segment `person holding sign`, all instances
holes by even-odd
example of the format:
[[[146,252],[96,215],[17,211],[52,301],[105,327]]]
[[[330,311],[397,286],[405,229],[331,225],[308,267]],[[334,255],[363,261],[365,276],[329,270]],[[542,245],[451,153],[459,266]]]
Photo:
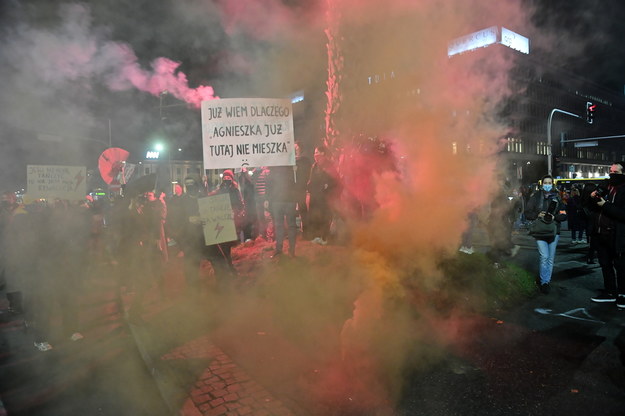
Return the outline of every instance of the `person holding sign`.
[[[218,282],[223,276],[224,270],[228,270],[228,264],[223,254],[217,245],[206,246],[204,236],[203,225],[199,213],[198,199],[207,195],[200,186],[200,182],[192,177],[186,177],[184,181],[184,193],[180,196],[173,199],[171,205],[169,227],[168,231],[184,254],[183,270],[189,293],[196,294],[200,288],[200,267],[203,259],[209,260],[213,266]]]
[[[236,230],[236,235],[239,236],[245,221],[245,207],[242,196],[237,183],[234,179],[234,175],[232,170],[225,170],[222,175],[222,182],[219,187],[219,188],[209,193],[209,195],[224,194],[229,194]],[[236,239],[235,241],[227,242],[219,244],[218,247],[226,260],[230,274],[236,275],[237,273],[232,262],[231,251],[233,246],[237,244]]]

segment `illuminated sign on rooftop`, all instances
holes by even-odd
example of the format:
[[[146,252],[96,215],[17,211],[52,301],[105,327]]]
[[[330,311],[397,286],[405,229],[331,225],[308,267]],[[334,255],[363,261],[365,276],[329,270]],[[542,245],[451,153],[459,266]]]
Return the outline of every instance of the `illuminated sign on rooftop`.
[[[448,47],[448,57],[465,52],[488,46],[494,44],[500,44],[529,55],[529,39],[503,27],[492,26],[488,28],[457,38],[449,42]]]
[[[497,26],[493,26],[455,39],[448,43],[448,57],[464,52],[493,44],[497,42],[498,34],[498,30]]]
[[[529,39],[506,28],[502,27],[501,30],[501,38],[500,43],[505,46],[518,51],[525,54],[529,54]]]

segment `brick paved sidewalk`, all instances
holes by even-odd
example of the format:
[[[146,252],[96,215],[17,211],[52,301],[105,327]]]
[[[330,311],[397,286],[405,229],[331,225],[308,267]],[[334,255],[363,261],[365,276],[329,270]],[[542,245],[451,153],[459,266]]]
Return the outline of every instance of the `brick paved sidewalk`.
[[[195,311],[198,316],[201,309],[196,309],[182,298],[177,301],[160,299],[157,289],[152,289],[145,299],[146,311],[143,316],[144,322],[140,324],[128,323],[138,348],[148,368],[158,385],[164,399],[173,414],[193,416],[205,415],[212,416],[224,415],[231,416],[256,415],[261,416],[276,415],[280,416],[295,415],[292,411],[238,365],[222,350],[212,342],[209,332],[211,323],[208,317],[181,322],[180,317]],[[129,293],[122,293],[123,303],[127,311],[133,295]]]
[[[210,337],[206,335],[190,342],[176,350],[161,357],[162,360],[171,360],[191,358],[198,355],[205,356],[211,359],[211,363],[201,374],[195,384],[195,388],[189,392],[191,397],[184,404],[182,409],[189,409],[195,406],[205,415],[292,415],[293,413],[277,400],[264,388],[256,382],[250,379],[249,375],[235,364],[232,360],[210,341]]]

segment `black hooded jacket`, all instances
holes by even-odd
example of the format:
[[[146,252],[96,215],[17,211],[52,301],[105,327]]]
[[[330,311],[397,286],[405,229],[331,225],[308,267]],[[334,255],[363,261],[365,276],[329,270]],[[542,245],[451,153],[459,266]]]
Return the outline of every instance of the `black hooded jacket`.
[[[613,234],[615,251],[619,253],[625,252],[625,183],[621,183],[620,184],[611,186],[609,195],[606,199],[606,203],[601,208],[601,215],[604,215],[611,219],[614,227]],[[618,175],[624,177],[624,182],[625,182],[625,175]]]

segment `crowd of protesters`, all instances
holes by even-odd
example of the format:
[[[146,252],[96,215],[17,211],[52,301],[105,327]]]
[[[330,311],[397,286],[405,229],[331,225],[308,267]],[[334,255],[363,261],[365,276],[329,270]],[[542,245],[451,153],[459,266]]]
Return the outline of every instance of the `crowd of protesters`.
[[[297,236],[325,245],[334,213],[331,199],[338,179],[326,156],[327,150],[322,145],[316,149],[314,164],[296,148],[296,166],[261,167],[253,169],[223,170],[219,184],[212,190],[198,177],[186,177],[180,191],[170,196],[157,189],[135,189],[128,184],[120,194],[97,199],[87,196],[82,201],[52,200],[37,200],[24,204],[13,191],[3,193],[0,208],[0,286],[8,301],[8,313],[22,314],[35,333],[35,347],[42,351],[50,350],[51,316],[60,315],[64,337],[73,340],[81,339],[79,301],[84,281],[98,267],[109,267],[118,286],[134,293],[127,317],[132,322],[142,324],[144,299],[149,289],[156,286],[164,296],[164,274],[171,255],[179,255],[188,297],[209,289],[201,283],[202,263],[208,261],[213,271],[216,291],[227,290],[237,273],[232,260],[232,248],[239,243],[251,244],[258,239],[271,243],[273,250],[272,258],[283,256],[295,257]],[[235,240],[206,246],[198,199],[219,194],[228,194],[236,233]]]
[[[72,339],[80,339],[78,299],[85,276],[98,264],[114,264],[119,285],[134,292],[127,319],[137,323],[142,323],[144,297],[150,288],[156,286],[164,296],[164,274],[172,246],[182,259],[180,269],[189,298],[210,288],[202,283],[203,263],[211,263],[216,291],[227,291],[237,274],[232,257],[232,248],[238,244],[252,245],[260,239],[271,244],[271,258],[295,257],[298,238],[324,246],[337,240],[335,226],[346,218],[366,219],[375,208],[367,182],[360,176],[363,161],[380,160],[382,153],[374,150],[359,160],[344,152],[342,161],[331,155],[328,148],[319,144],[314,150],[312,162],[296,148],[296,165],[222,171],[220,182],[212,190],[198,177],[186,177],[179,192],[169,196],[152,188],[146,192],[126,189],[124,195],[105,200],[63,201],[36,201],[27,205],[20,203],[13,192],[4,192],[0,209],[0,282],[4,287],[11,313],[27,313],[34,324],[38,349],[49,349],[50,309],[60,309],[64,333]],[[544,217],[550,201],[557,200],[557,231],[553,237],[536,239],[539,262],[538,284],[542,293],[549,293],[556,248],[561,232],[560,223],[567,220],[572,244],[577,245],[589,243],[587,261],[593,264],[596,251],[605,279],[605,291],[591,299],[596,302],[614,302],[625,309],[625,292],[623,278],[620,197],[622,164],[613,165],[605,191],[590,183],[582,189],[557,190],[550,175],[543,177],[539,188],[532,193],[526,188],[512,189],[509,182],[502,180],[489,205],[489,214],[483,223],[490,242],[486,255],[496,266],[518,253],[520,247],[512,242],[512,234],[530,221]],[[220,194],[228,195],[236,237],[229,241],[205,245],[204,222],[200,215],[199,199]],[[473,254],[472,237],[474,228],[482,222],[478,210],[467,214],[469,227],[462,237],[460,252]],[[341,197],[343,211],[337,207]]]
[[[467,228],[463,234],[459,251],[468,254],[473,254],[472,234],[481,222],[488,234],[490,249],[486,254],[497,266],[500,259],[513,257],[519,248],[511,243],[511,235],[516,231],[530,228],[531,224],[538,221],[547,222],[546,218],[551,218],[555,225],[553,235],[535,236],[539,262],[537,284],[543,294],[549,293],[556,252],[563,230],[562,223],[566,220],[571,239],[570,246],[586,246],[584,260],[589,264],[594,264],[597,259],[602,271],[604,289],[590,299],[598,303],[615,303],[618,309],[625,309],[625,178],[622,162],[615,162],[610,167],[609,178],[590,181],[567,188],[557,188],[551,175],[543,176],[531,193],[527,187],[511,190],[508,184],[500,185],[491,202],[487,204],[490,214],[485,221],[479,221],[478,211],[467,214]]]
[[[202,282],[202,262],[209,262],[213,271],[216,291],[227,291],[237,274],[232,258],[232,248],[239,243],[252,244],[259,239],[273,244],[272,258],[295,257],[298,237],[325,246],[337,235],[331,228],[343,220],[342,216],[365,219],[375,210],[375,201],[371,198],[373,181],[360,175],[363,165],[393,172],[385,163],[390,159],[377,140],[365,138],[339,159],[323,145],[315,146],[313,162],[296,147],[296,165],[223,171],[215,189],[207,189],[207,181],[191,176],[184,179],[180,191],[168,196],[160,190],[126,188],[122,194],[106,199],[86,198],[82,201],[38,200],[25,205],[11,192],[3,192],[0,204],[0,288],[4,290],[11,314],[24,314],[34,328],[37,348],[43,351],[53,348],[49,343],[52,309],[59,310],[64,335],[73,340],[81,339],[78,302],[85,279],[99,265],[112,265],[119,286],[135,293],[128,312],[128,320],[141,324],[144,299],[149,289],[155,285],[164,296],[164,274],[172,246],[180,256],[187,295],[191,297],[208,289]],[[539,285],[543,293],[548,293],[561,221],[567,218],[573,244],[589,243],[587,262],[592,263],[596,252],[604,275],[605,291],[591,300],[598,302],[614,302],[625,309],[625,275],[623,263],[623,235],[625,214],[621,206],[622,164],[614,163],[606,190],[593,185],[563,193],[556,189],[550,176],[543,177],[539,189],[532,193],[525,187],[513,190],[508,182],[502,181],[498,192],[489,204],[490,214],[485,225],[491,245],[487,255],[496,265],[519,252],[519,246],[512,243],[512,233],[529,221],[544,217],[549,200],[558,199],[557,234],[551,239],[536,239],[540,260]],[[228,194],[236,236],[233,240],[209,245],[205,243],[204,222],[200,215],[199,198]],[[481,222],[479,211],[467,213],[469,227],[462,237],[462,252],[471,254],[473,229]],[[343,198],[343,211],[337,209],[339,198]]]
[[[15,194],[11,192],[5,192],[2,197],[2,204],[0,212],[1,270],[10,312],[16,314],[27,313],[30,322],[34,322],[35,346],[42,351],[52,349],[48,341],[53,308],[58,308],[60,312],[63,332],[69,339],[76,340],[82,338],[78,326],[78,301],[84,276],[88,271],[92,220],[89,207],[84,202],[71,202],[59,200],[48,202],[37,201],[26,206],[18,201]]]

